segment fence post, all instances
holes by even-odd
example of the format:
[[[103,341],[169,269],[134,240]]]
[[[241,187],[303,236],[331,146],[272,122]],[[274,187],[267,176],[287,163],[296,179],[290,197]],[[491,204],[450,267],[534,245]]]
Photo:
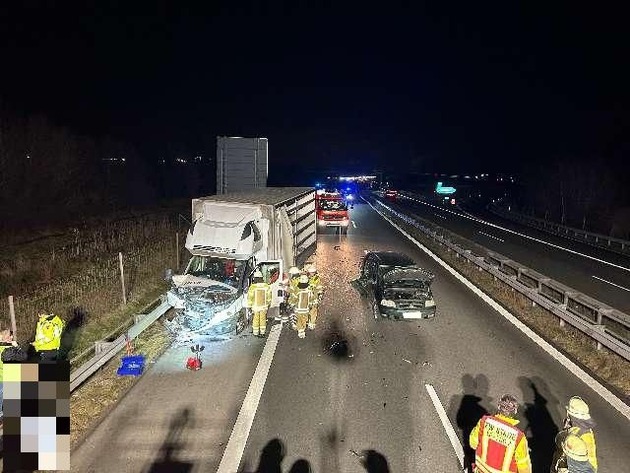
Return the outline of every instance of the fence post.
[[[179,232],[176,232],[176,272],[179,272],[180,264],[180,255],[179,236]]]
[[[122,252],[119,252],[119,262],[120,270],[121,282],[122,288],[123,302],[126,306],[127,302],[125,286],[124,274],[123,261]]]
[[[13,333],[14,340],[17,340],[16,327],[15,309],[14,308],[13,296],[9,294],[8,298],[10,315],[11,323],[11,329]]]

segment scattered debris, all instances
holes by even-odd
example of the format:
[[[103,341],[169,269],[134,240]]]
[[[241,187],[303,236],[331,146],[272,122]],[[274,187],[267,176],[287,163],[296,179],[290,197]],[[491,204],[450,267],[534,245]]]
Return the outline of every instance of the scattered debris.
[[[383,404],[383,408],[385,408],[387,403],[385,401]]]
[[[428,361],[424,361],[423,364],[423,366],[432,366],[430,362]]]
[[[411,364],[413,363],[409,360],[404,358],[402,359],[405,363],[406,362],[410,364]]]
[[[334,248],[334,250],[339,250],[341,249],[341,245],[335,245]]]

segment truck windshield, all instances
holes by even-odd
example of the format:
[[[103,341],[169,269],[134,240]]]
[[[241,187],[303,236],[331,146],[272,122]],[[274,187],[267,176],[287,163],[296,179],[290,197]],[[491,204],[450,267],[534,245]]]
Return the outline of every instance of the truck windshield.
[[[341,200],[328,200],[322,199],[319,206],[320,210],[329,211],[347,211],[347,206],[345,202]]]
[[[236,288],[238,288],[245,265],[245,261],[233,259],[212,257],[208,256],[193,255],[189,263],[185,274],[190,274],[199,277],[203,277],[224,283]]]

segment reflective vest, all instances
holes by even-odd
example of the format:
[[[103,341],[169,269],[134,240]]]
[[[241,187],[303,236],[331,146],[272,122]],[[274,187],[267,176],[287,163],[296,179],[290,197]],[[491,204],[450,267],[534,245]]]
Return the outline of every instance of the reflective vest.
[[[476,457],[475,461],[476,471],[482,473],[517,473],[519,472],[515,455],[517,448],[522,441],[526,440],[523,433],[511,423],[497,416],[484,416],[480,421],[477,429],[478,441],[476,448]]]
[[[321,284],[321,280],[319,274],[314,274],[316,275],[311,276],[309,280],[309,286],[312,290],[313,292],[316,296],[320,296],[323,292],[323,288]]]
[[[568,433],[576,435],[584,441],[587,447],[588,456],[588,460],[594,471],[597,472],[598,466],[596,455],[596,447],[594,435],[592,429],[588,429],[584,430],[577,426],[568,428]]]
[[[293,305],[296,313],[300,314],[304,314],[309,312],[314,300],[313,292],[308,288],[306,289],[299,289],[294,295]]]
[[[64,323],[57,315],[42,315],[39,319],[36,330],[35,340],[32,344],[37,352],[49,350],[56,350],[60,348],[62,331],[63,331]]]
[[[263,282],[253,284],[249,287],[248,294],[248,305],[255,311],[267,310],[271,302],[272,298],[272,294],[270,286]]]

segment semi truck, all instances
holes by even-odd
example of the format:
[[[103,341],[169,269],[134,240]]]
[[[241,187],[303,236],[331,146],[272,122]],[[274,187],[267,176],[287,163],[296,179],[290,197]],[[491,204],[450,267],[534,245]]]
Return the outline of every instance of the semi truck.
[[[315,250],[317,233],[314,189],[305,187],[267,187],[252,190],[192,199],[192,224],[186,238],[185,248],[191,254],[182,274],[173,274],[172,270],[166,271],[171,287],[167,294],[167,301],[175,310],[175,316],[168,322],[168,326],[178,339],[187,341],[204,338],[228,339],[244,330],[250,324],[250,315],[246,305],[247,291],[255,271],[260,270],[265,281],[271,285],[273,298],[268,316],[278,315],[279,305],[285,299],[282,285],[283,277],[291,266],[302,265]]]

